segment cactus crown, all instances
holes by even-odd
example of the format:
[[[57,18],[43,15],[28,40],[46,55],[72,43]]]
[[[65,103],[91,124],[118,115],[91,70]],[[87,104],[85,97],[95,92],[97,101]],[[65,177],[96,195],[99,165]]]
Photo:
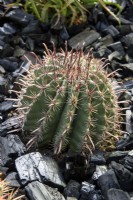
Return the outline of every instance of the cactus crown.
[[[22,76],[18,83],[22,85],[22,89],[19,95],[19,104],[20,109],[23,114],[24,123],[23,124],[23,131],[34,134],[39,146],[43,146],[47,144],[52,144],[54,149],[54,153],[57,154],[61,152],[64,148],[68,148],[74,151],[81,151],[92,150],[95,146],[99,146],[102,141],[114,136],[119,127],[118,119],[119,117],[118,107],[116,95],[113,90],[109,76],[104,69],[104,65],[101,61],[94,59],[90,52],[86,55],[81,51],[71,52],[61,50],[58,54],[54,48],[54,51],[49,51],[46,46],[46,50],[43,61],[39,61],[39,64],[32,66],[26,77]]]

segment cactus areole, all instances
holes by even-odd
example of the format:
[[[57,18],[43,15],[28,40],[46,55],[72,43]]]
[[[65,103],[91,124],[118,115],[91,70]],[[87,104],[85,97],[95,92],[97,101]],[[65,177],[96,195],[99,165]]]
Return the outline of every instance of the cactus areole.
[[[85,56],[82,51],[71,52],[61,50],[58,54],[55,50],[51,51],[46,48],[44,59],[36,65],[32,65],[26,76],[21,77],[18,84],[22,85],[22,88],[18,96],[19,96],[18,106],[23,116],[23,130],[25,133],[30,135],[30,142],[36,141],[39,146],[44,147],[47,145],[51,145],[56,155],[67,149],[70,149],[75,152],[90,151],[99,146],[101,142],[106,140],[114,135],[114,137],[119,128],[119,111],[116,95],[113,89],[109,76],[105,70],[102,62],[93,58],[90,52]]]

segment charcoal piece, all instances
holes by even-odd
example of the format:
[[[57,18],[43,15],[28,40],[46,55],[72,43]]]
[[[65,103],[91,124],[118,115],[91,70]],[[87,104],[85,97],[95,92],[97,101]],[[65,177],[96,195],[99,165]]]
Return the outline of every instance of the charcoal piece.
[[[123,12],[123,16],[127,19],[133,22],[133,14],[132,16],[133,11],[133,7],[131,6],[130,6]]]
[[[0,141],[1,157],[3,166],[8,166],[8,163],[12,161],[12,159],[22,155],[24,154],[26,150],[24,145],[20,139],[19,136],[15,135],[9,135],[5,137],[0,137]]]
[[[12,73],[12,76],[16,78],[17,77],[18,78],[23,74],[27,73],[27,72],[29,69],[32,63],[33,65],[37,63],[37,59],[36,59],[35,55],[34,55],[30,52],[27,51],[21,58],[23,61],[18,69]]]
[[[86,22],[83,22],[79,24],[74,24],[71,26],[67,27],[67,30],[70,36],[72,37],[80,33],[85,30],[86,26],[88,27]]]
[[[129,90],[133,88],[133,80],[126,80],[128,81],[124,81],[124,84],[123,82],[122,87],[127,88],[125,89]]]
[[[0,41],[0,53],[4,48],[5,43],[1,40]]]
[[[40,22],[40,26],[44,34],[45,33],[46,33],[50,31],[51,29],[51,28],[50,24],[45,24],[44,22]]]
[[[114,60],[112,60],[111,65],[111,70],[116,71],[114,70],[118,69],[119,66],[120,68],[120,63],[118,61]],[[120,73],[120,72],[119,71],[119,73]]]
[[[29,37],[27,37],[26,44],[27,49],[31,51],[34,51],[35,46],[34,41],[34,40]]]
[[[97,55],[98,53],[100,58],[101,57],[105,56],[105,51],[106,53],[107,47],[105,45],[101,45],[103,46],[99,46],[101,47],[97,50]]]
[[[80,196],[79,200],[89,200],[87,199],[92,200],[102,200],[102,197],[99,191],[95,190],[95,185],[91,184],[87,182],[82,182],[82,184],[80,192]]]
[[[133,126],[131,116],[132,118],[132,111],[130,110],[126,110],[126,131],[130,134],[132,134],[133,132]]]
[[[70,37],[67,30],[65,26],[63,26],[63,27],[60,31],[60,36],[63,41],[67,41],[69,38]]]
[[[21,64],[19,69],[18,69],[12,73],[12,76],[15,78],[19,78],[22,74],[27,73],[27,72],[29,69],[31,65],[31,64],[28,60],[24,60]],[[28,58],[28,53],[24,55],[27,56],[27,59],[31,60],[29,59],[31,58]]]
[[[1,112],[0,114],[0,124],[1,124],[3,120],[3,116]],[[3,96],[1,97],[0,95],[0,98],[5,98]]]
[[[92,14],[93,15],[89,16],[89,21],[96,23],[97,23],[98,19],[99,9],[96,7],[95,6],[92,10]]]
[[[122,94],[116,91],[122,90],[125,91],[125,89],[114,79],[112,82],[112,86],[113,88],[116,92],[116,94],[118,98],[119,99],[121,95]]]
[[[96,25],[96,30],[99,31],[103,31],[101,30],[108,28],[106,27],[110,26],[102,21],[98,21]]]
[[[91,184],[88,182],[84,181],[83,183],[82,181],[81,187],[81,191],[80,189],[81,196],[82,194],[88,196],[89,196],[89,193],[93,192],[95,189],[95,185]]]
[[[1,35],[0,33],[0,40],[2,41],[6,41],[7,36],[5,35]]]
[[[129,57],[133,58],[132,50],[133,48],[133,44],[131,43],[132,44],[128,44],[128,48],[126,48],[126,53],[127,53]],[[131,31],[132,33],[133,31],[133,30]],[[129,35],[131,36],[130,33]],[[133,35],[132,34],[132,36],[133,36]],[[128,39],[128,38],[127,37],[127,39]]]
[[[35,34],[39,34],[43,32],[42,31],[38,20],[31,20],[28,24],[28,25],[23,28],[22,33],[23,34],[31,34],[31,35],[35,33]]]
[[[117,162],[121,159],[127,156],[129,151],[112,151],[114,152],[109,153],[111,152],[107,152],[105,155],[107,163],[110,163],[112,161],[117,161]]]
[[[65,183],[61,174],[58,166],[56,162],[51,158],[46,156],[42,156],[39,152],[34,152],[36,153],[30,153],[26,155],[20,157],[16,159],[15,164],[16,164],[16,168],[18,172],[21,182],[24,186],[26,184],[29,182],[37,180],[41,182],[43,182],[51,186],[53,186],[59,188],[63,188],[65,187]]]
[[[79,153],[74,154],[76,153],[69,152],[66,156],[67,157],[64,157],[65,168],[64,175],[66,180],[68,181],[72,179],[77,180],[75,181],[79,181],[81,182],[86,176],[87,171],[86,170],[86,157],[83,155]]]
[[[14,131],[21,128],[22,126],[22,118],[14,117],[12,117],[6,120],[0,124],[0,136],[6,136],[7,135],[9,131],[13,131],[14,129]]]
[[[133,63],[129,63],[123,64],[122,63],[119,65],[125,69],[129,70],[132,74],[133,72]]]
[[[100,58],[104,56],[104,58],[108,58],[108,57],[112,52],[112,51],[108,49],[105,45],[104,45],[100,46],[100,47],[97,51],[97,52],[93,54],[97,57],[95,58]]]
[[[132,97],[133,95],[133,88],[132,86],[131,91]],[[133,116],[132,114],[132,118],[133,120]],[[132,108],[131,109],[133,112]]]
[[[7,171],[10,169],[7,167],[5,167],[1,165],[2,163],[1,158],[0,161],[0,178],[4,179],[7,173]],[[1,149],[1,148],[0,147],[0,149]]]
[[[106,160],[105,160],[103,152],[97,151],[96,151],[91,155],[90,159],[90,163],[93,163],[97,165],[105,165],[106,164]]]
[[[5,17],[14,22],[22,26],[26,26],[33,17],[27,13],[23,12],[22,9],[14,9],[10,11],[5,15]]]
[[[127,53],[125,56],[125,58],[126,62],[131,63],[133,63],[133,57],[128,55]]]
[[[122,60],[123,57],[122,56],[120,52],[116,51],[115,51],[108,56],[109,61],[111,61],[115,59],[116,60]]]
[[[123,91],[125,88],[125,92],[124,90],[119,97],[119,101],[124,101],[122,104],[122,106],[126,108],[127,110],[125,114],[128,114],[126,115],[127,119],[128,122],[129,118],[129,115],[130,111],[128,111],[130,107],[131,98],[132,98],[131,92],[130,92],[127,90],[126,89],[123,85],[123,89],[122,87]],[[129,126],[127,124],[127,128],[131,125],[129,123]]]
[[[57,188],[53,188],[45,184],[44,185],[50,194],[52,194],[53,198],[53,200],[65,200],[64,196],[59,192],[58,193],[58,189]]]
[[[133,60],[132,48],[133,50],[133,45],[131,45],[127,48],[126,53],[129,57],[130,58],[132,58]]]
[[[124,150],[122,149],[127,150],[132,150],[133,148],[133,139],[131,134],[130,136],[126,136],[126,138],[123,138],[119,140],[116,144],[116,149],[119,150]]]
[[[5,57],[9,57],[13,56],[14,49],[11,45],[10,46],[7,42],[4,46],[3,50],[1,54],[1,56],[4,60]],[[11,64],[11,66],[12,66],[12,65]]]
[[[126,101],[122,104],[126,109],[130,108],[130,102],[132,97],[131,92],[127,91],[129,90],[124,90],[126,91],[122,92],[119,98],[120,101]],[[124,83],[122,87],[123,90],[127,88],[124,86]]]
[[[25,191],[26,190],[28,197],[32,200],[45,200],[43,199],[48,200],[53,200],[52,196],[47,190],[43,184],[37,181],[30,183],[25,187]]]
[[[119,184],[116,176],[113,170],[111,169],[109,170],[98,178],[98,183],[100,187],[105,198],[106,200],[107,198],[107,193],[109,189],[113,188],[120,189],[120,185]]]
[[[131,151],[129,151],[128,155],[123,159],[123,163],[124,167],[128,169],[133,172],[133,150]]]
[[[118,37],[119,33],[120,34],[118,30],[112,25],[109,26],[105,29],[103,30],[103,34],[107,34],[105,35],[109,34],[114,38]]]
[[[53,45],[57,46],[59,41],[60,40],[62,39],[59,39],[58,34],[51,34],[50,43],[55,44]]]
[[[1,0],[1,1],[4,5],[8,4],[13,3],[13,0]]]
[[[123,56],[125,55],[124,49],[121,42],[119,41],[114,43],[113,43],[109,45],[108,44],[108,48],[112,50],[113,51],[118,51],[122,57]]]
[[[122,36],[126,35],[127,34],[131,33],[132,29],[132,25],[120,25],[122,26],[117,26],[117,28]]]
[[[39,52],[38,48],[39,49],[38,47],[41,47],[43,51],[43,54],[41,55],[44,55],[44,47],[43,43],[48,44],[50,41],[51,43],[51,33],[49,32],[45,33],[44,35],[44,33],[40,34],[34,34],[31,36],[30,37],[34,40],[35,46],[36,47],[37,45],[37,48],[35,48],[36,52],[38,50]]]
[[[65,198],[70,197],[74,197],[78,199],[79,199],[80,191],[79,193],[80,188],[80,184],[76,181],[74,180],[70,180],[65,188],[63,193],[65,197]]]
[[[132,32],[122,37],[121,41],[125,47],[131,47],[129,46],[133,45],[133,33]]]
[[[111,165],[115,173],[120,186],[122,190],[124,190],[128,192],[129,192],[133,191],[133,173],[131,172],[127,169],[121,164],[117,163],[113,161],[112,160]]]
[[[18,58],[24,55],[26,51],[22,48],[20,46],[16,46],[14,50],[14,54],[13,55],[14,57],[18,57]]]
[[[44,55],[44,47],[38,47],[33,51],[37,54],[35,55],[39,55],[43,57]],[[54,44],[56,47],[57,43],[51,40],[50,42]],[[37,44],[37,41],[34,42]],[[45,44],[47,43],[45,42],[44,42]],[[41,44],[42,46],[42,43]],[[39,44],[39,46],[40,46],[40,45]]]
[[[76,48],[81,49],[83,47],[85,47],[92,44],[94,42],[100,38],[100,34],[94,30],[90,30],[90,28],[86,28],[83,32],[80,33],[68,40],[68,45],[73,49],[78,49]]]
[[[107,193],[107,200],[130,200],[130,197],[127,192],[125,192],[119,189],[116,189],[112,188],[114,189],[109,189]]]
[[[1,8],[4,8],[0,6],[0,16],[3,16],[4,14],[4,10]],[[3,3],[3,0],[0,0],[0,3]]]
[[[119,19],[121,23],[121,25],[132,25],[133,24],[130,20],[126,19],[121,15],[119,15]],[[114,23],[115,21],[116,23],[116,19],[111,15],[109,15],[108,19],[112,22]]]
[[[2,65],[2,66],[7,72],[11,72],[15,71],[18,67],[18,63],[10,60],[11,59],[5,58],[4,59],[0,59],[0,65]]]
[[[8,184],[9,186],[14,187],[20,187],[21,186],[18,179],[19,178],[17,173],[16,172],[12,172],[10,173],[6,176],[5,180]]]
[[[27,194],[30,199],[31,200],[65,200],[65,198],[61,195],[62,194],[58,192],[57,189],[52,188],[37,181],[33,181],[35,182],[30,183],[25,187]]]
[[[8,112],[14,109],[14,107],[12,107],[16,104],[15,103],[14,101],[2,101],[4,102],[0,103],[0,112],[4,113],[2,112]]]
[[[20,45],[21,47],[25,47],[26,43],[25,39],[27,39],[23,36],[19,35],[15,35],[12,39],[11,42],[15,45]]]
[[[107,172],[107,167],[104,165],[98,166],[100,165],[96,165],[96,170],[93,175],[92,179],[95,180],[96,180],[101,176]]]
[[[125,19],[122,15],[120,16],[119,17],[119,18],[121,22],[122,25],[132,25],[133,23],[133,22],[128,19]]]
[[[109,34],[110,35],[106,35],[106,36],[101,38],[100,41],[100,43],[101,41],[103,45],[107,46],[113,43],[114,43],[114,41],[113,37]]]
[[[105,24],[106,24],[107,27],[109,24],[106,16],[104,12],[100,11],[100,13],[98,9],[97,10],[98,16],[97,17],[98,19],[96,20],[103,22]],[[94,14],[94,13],[93,12],[93,14]]]
[[[3,74],[6,74],[6,72],[4,68],[0,65],[0,77],[2,77],[7,78],[3,76],[5,75]]]
[[[96,170],[96,165],[93,163],[89,163],[88,161],[89,165],[87,168],[86,176],[87,180],[88,180],[93,177],[93,175]],[[83,181],[86,180],[85,178]]]
[[[130,28],[132,32],[133,30],[133,25],[130,25]]]
[[[0,27],[0,35],[2,35],[6,36],[11,35],[15,33],[16,33],[16,28],[11,25],[7,23],[6,23],[2,26],[4,27]]]
[[[131,151],[129,151],[128,156],[133,156],[133,150]]]
[[[104,44],[100,41],[101,42],[94,42],[92,45],[92,47],[96,50],[102,46],[100,45]]]
[[[19,59],[12,56],[7,58],[6,59],[6,60],[10,60],[8,61],[19,63],[21,61]]]
[[[34,64],[38,63],[38,61],[36,55],[35,55],[32,53],[27,51],[21,59],[24,61],[27,61],[23,63],[22,63],[20,67],[20,68],[22,71],[21,67],[22,69],[24,67],[25,69],[24,65],[25,67],[26,62],[30,62],[29,63],[34,65]],[[29,67],[27,68],[26,66],[26,69],[29,69]]]
[[[100,9],[94,8],[93,11],[93,17],[95,21],[96,25],[96,29],[99,31],[101,31],[109,26],[109,24],[106,16],[104,15],[106,14],[100,11],[98,10]]]
[[[115,1],[120,4],[122,8],[122,10],[124,10],[129,6],[131,6],[131,1],[129,0],[128,2],[125,0],[122,1],[120,0]]]
[[[7,79],[1,76],[0,77],[0,94],[2,94],[6,95],[8,92],[9,87],[9,83]]]

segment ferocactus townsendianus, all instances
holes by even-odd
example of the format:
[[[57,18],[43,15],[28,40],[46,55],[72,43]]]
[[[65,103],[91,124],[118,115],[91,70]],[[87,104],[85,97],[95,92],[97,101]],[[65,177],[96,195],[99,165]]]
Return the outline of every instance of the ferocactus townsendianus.
[[[18,105],[22,115],[23,115],[23,131],[28,134],[30,134],[31,139],[30,142],[36,141],[39,146],[52,145],[55,154],[59,154],[63,149],[70,149],[75,152],[91,150],[100,145],[104,141],[106,142],[108,138],[115,137],[116,132],[119,130],[119,109],[115,92],[112,86],[111,80],[104,68],[104,63],[94,58],[90,52],[86,55],[81,51],[60,51],[58,54],[55,49],[51,51],[46,48],[45,54],[42,61],[39,61],[38,65],[32,65],[26,76],[22,76],[18,83],[23,86],[19,94],[19,101]]]

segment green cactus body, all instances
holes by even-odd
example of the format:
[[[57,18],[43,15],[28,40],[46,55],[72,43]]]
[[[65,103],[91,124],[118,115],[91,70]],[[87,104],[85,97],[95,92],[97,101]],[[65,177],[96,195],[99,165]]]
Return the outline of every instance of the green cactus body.
[[[47,143],[53,139],[55,131],[59,122],[63,109],[64,106],[66,101],[67,95],[67,84],[64,80],[61,86],[57,91],[55,96],[52,100],[51,104],[49,104],[49,107],[44,117],[41,128],[41,132],[45,132],[46,133],[42,135],[42,140],[46,142]],[[43,141],[42,144],[43,146]],[[40,143],[41,145],[41,142]]]
[[[54,88],[52,84],[52,80],[45,89],[45,92],[44,89],[40,89],[40,91],[34,96],[33,92],[32,94],[31,92],[33,98],[30,99],[31,102],[31,99],[32,99],[32,100],[31,104],[29,101],[28,103],[30,103],[29,105],[29,109],[26,115],[27,115],[26,117],[27,119],[24,124],[24,129],[27,131],[31,131],[35,130],[38,126],[38,123],[36,123],[42,120],[40,119],[44,117],[44,114],[48,107],[48,99],[49,101],[48,97],[51,98],[53,97],[55,92],[54,93]],[[22,98],[24,98],[23,100],[27,99],[29,97],[25,96]],[[35,85],[35,90],[39,89],[36,86]],[[50,91],[52,92],[49,92],[49,86],[51,90]],[[30,92],[32,91],[31,89]],[[31,117],[32,115],[32,119]]]
[[[74,119],[76,107],[77,107],[78,97],[78,93],[80,93],[76,90],[75,89],[73,85],[72,87],[68,87],[68,93],[67,100],[66,102],[59,121],[58,126],[55,133],[55,140],[54,144],[55,154],[58,154],[61,150],[63,146],[63,149],[65,145],[69,139],[68,139],[70,131],[71,131],[72,124]]]
[[[86,90],[85,86],[83,85],[80,90],[79,99],[75,116],[75,119],[73,125],[73,130],[71,134],[70,147],[70,148],[74,150],[78,150],[82,148],[82,144],[84,140],[84,137],[88,130],[88,128],[87,130],[89,124],[88,123],[89,113],[88,106],[89,98],[87,93]]]
[[[82,51],[71,52],[63,51],[60,53],[52,52],[47,49],[47,53],[45,54],[43,62],[39,66],[35,67],[29,71],[28,76],[22,77],[20,81],[23,86],[22,91],[19,96],[19,105],[22,109],[24,122],[23,131],[38,135],[37,141],[39,146],[52,145],[54,149],[54,153],[58,154],[67,148],[77,152],[80,151],[92,150],[95,146],[99,146],[101,142],[109,137],[114,137],[119,128],[119,116],[117,99],[112,87],[111,81],[108,77],[107,72],[104,70],[103,63],[93,58],[90,54],[84,55]]]

